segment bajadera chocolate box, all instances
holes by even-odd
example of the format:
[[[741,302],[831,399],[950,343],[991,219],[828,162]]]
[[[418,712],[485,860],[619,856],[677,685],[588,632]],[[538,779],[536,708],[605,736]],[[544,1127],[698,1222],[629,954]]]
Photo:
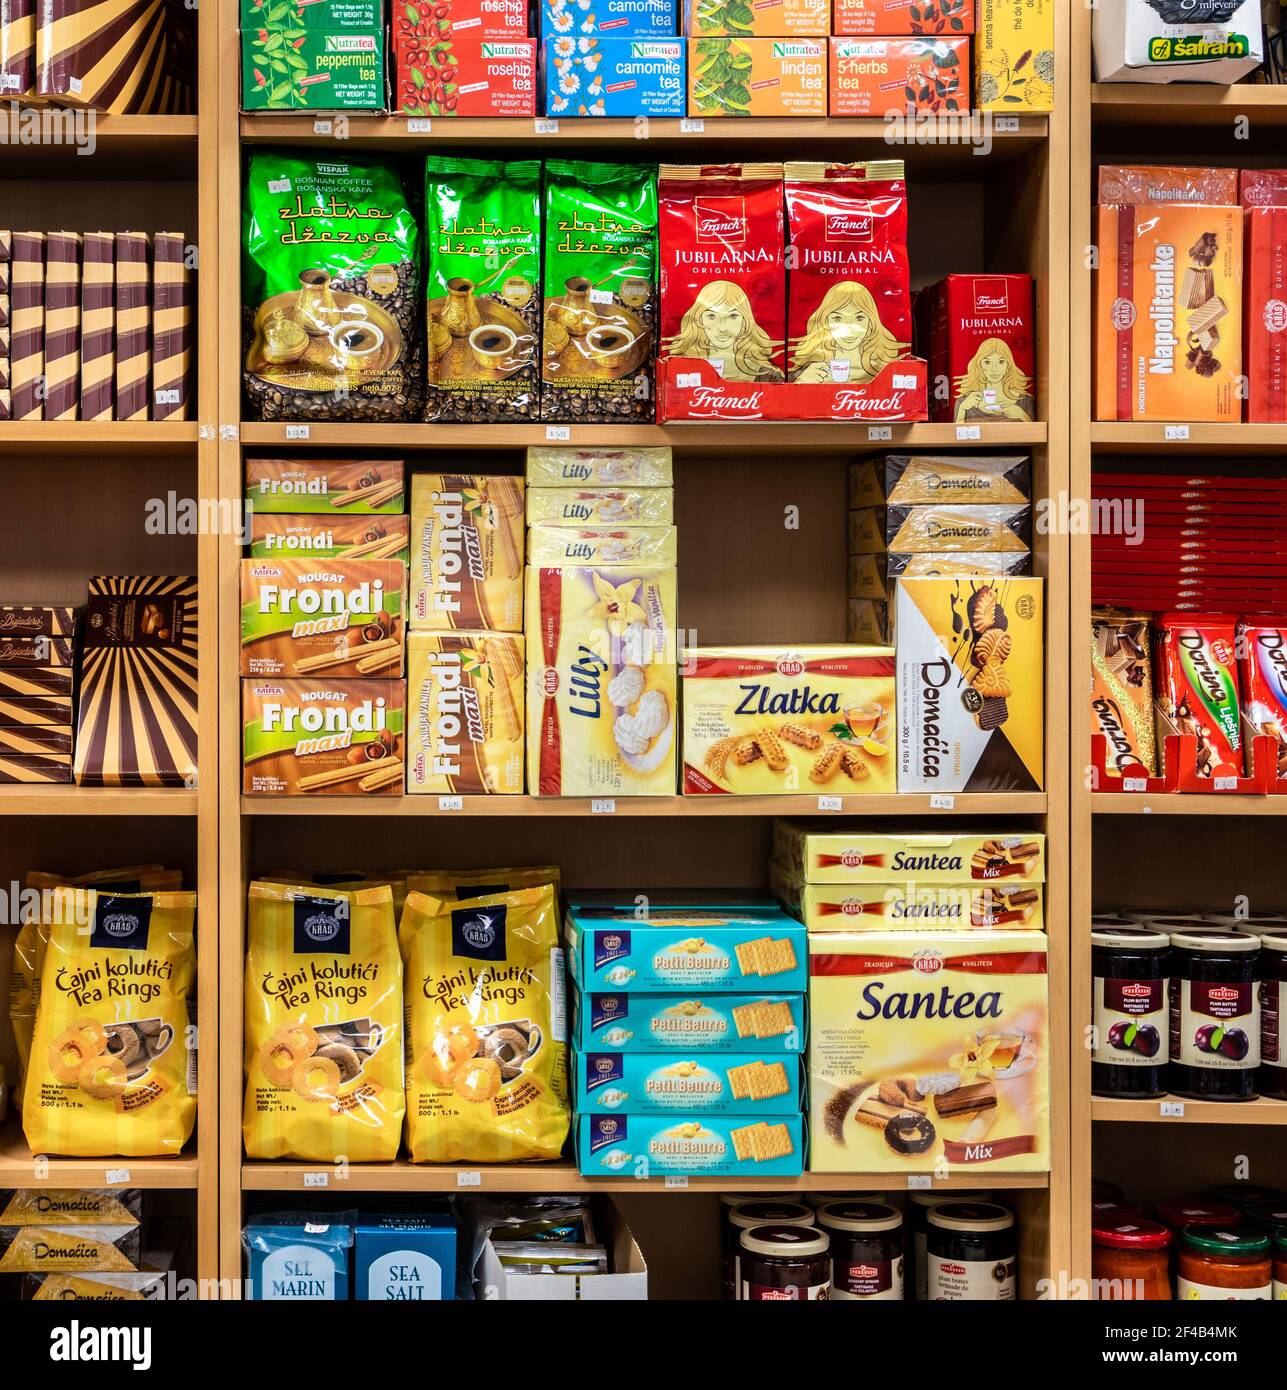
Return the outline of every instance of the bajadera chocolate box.
[[[783,381],[785,376],[786,286],[781,163],[714,166],[662,165],[659,171],[659,221],[661,276],[661,358],[702,358],[726,381]]]
[[[79,418],[80,372],[80,265],[81,235],[69,232],[48,232],[46,237],[45,308],[45,361],[46,395],[44,414],[46,420],[75,420]]]
[[[11,419],[12,412],[10,355],[11,335],[10,267],[12,233],[6,230],[0,230],[0,421]]]
[[[153,241],[152,288],[152,383],[151,414],[153,420],[185,421],[191,418],[192,280],[186,257],[186,239],[182,233],[157,232]]]
[[[12,394],[11,414],[14,420],[41,420],[44,412],[44,234],[40,232],[13,232],[12,239],[10,314],[10,387]]]
[[[151,301],[149,275],[150,235],[142,232],[120,232],[115,236],[115,419],[123,421],[146,421],[149,415],[148,406],[151,354]]]
[[[36,37],[36,86],[40,97],[58,105],[87,108],[110,114],[180,114],[194,111],[196,8],[174,0],[39,0]]]
[[[1244,241],[1245,359],[1249,390],[1245,418],[1250,422],[1282,422],[1287,420],[1287,170],[1240,170],[1240,200],[1245,210]]]
[[[975,0],[834,0],[832,7],[832,34],[837,36],[900,35],[951,36],[973,34],[975,29]]]
[[[37,0],[0,0],[0,98],[11,100],[21,99],[31,94],[35,85],[36,57],[36,14]]]
[[[112,232],[85,232],[82,239],[80,368],[80,410],[82,420],[104,421],[114,419],[115,340],[115,238]]]
[[[933,418],[940,421],[973,422],[1030,421],[1037,419],[1032,277],[1024,274],[950,274],[926,292],[931,295],[929,363]]]

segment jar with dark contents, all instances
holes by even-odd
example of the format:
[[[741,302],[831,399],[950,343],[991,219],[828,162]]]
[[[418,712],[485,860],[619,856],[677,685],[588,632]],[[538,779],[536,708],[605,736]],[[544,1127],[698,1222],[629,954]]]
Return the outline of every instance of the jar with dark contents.
[[[1260,1056],[1260,1005],[1258,992],[1260,940],[1252,934],[1234,931],[1190,929],[1173,933],[1169,993],[1170,1057],[1167,1073],[1168,1090],[1178,1095],[1204,1100],[1232,1102],[1255,1099]]]
[[[1261,1044],[1260,1066],[1257,1077],[1257,1089],[1261,1095],[1279,1100],[1287,1100],[1287,1038],[1283,1034],[1283,1008],[1287,991],[1287,929],[1260,932],[1259,939],[1261,944],[1259,997],[1261,1016],[1260,1038]]]
[[[1112,926],[1091,930],[1092,951],[1094,1044],[1091,1066],[1092,1094],[1120,1098],[1149,1098],[1164,1094],[1169,1037],[1167,986],[1167,967],[1171,940],[1166,934],[1143,927]]]
[[[947,1201],[929,1209],[927,1249],[928,1269],[927,1292],[929,1301],[1016,1301],[1017,1240],[1013,1213],[994,1203]]]
[[[942,1203],[960,1201],[985,1202],[992,1196],[990,1191],[952,1192],[937,1192],[917,1190],[909,1192],[905,1236],[904,1278],[908,1295],[924,1302],[928,1296],[928,1217],[931,1210]]]
[[[828,1234],[818,1228],[796,1225],[760,1225],[741,1230],[739,1301],[809,1301],[830,1299],[831,1291],[831,1265]]]
[[[1287,1199],[1280,1198],[1276,1200],[1252,1203],[1240,1208],[1244,1224],[1253,1229],[1272,1235],[1281,1231],[1287,1233]]]
[[[880,1201],[850,1200],[830,1203],[818,1210],[817,1223],[829,1235],[832,1265],[832,1300],[903,1300],[903,1219],[896,1209]]]
[[[744,1230],[760,1225],[796,1225],[811,1227],[815,1225],[815,1212],[802,1203],[790,1200],[768,1199],[742,1201],[728,1207],[722,1247],[723,1297],[730,1302],[740,1298],[741,1277],[740,1270],[740,1238]]]
[[[1244,1214],[1251,1208],[1273,1203],[1287,1208],[1287,1193],[1280,1189],[1250,1182],[1239,1182],[1222,1185],[1208,1190],[1203,1194],[1207,1200],[1225,1204]]]

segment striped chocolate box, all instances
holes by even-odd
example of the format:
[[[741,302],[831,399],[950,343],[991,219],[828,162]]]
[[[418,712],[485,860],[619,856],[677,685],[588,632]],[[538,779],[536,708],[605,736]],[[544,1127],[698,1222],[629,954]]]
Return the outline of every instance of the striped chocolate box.
[[[79,418],[81,309],[80,302],[80,267],[81,235],[73,232],[50,232],[46,234],[45,279],[45,365],[46,393],[44,416],[45,420],[75,420]]]
[[[192,330],[191,274],[185,256],[186,238],[182,233],[157,232],[153,241],[152,300],[152,420],[190,420],[191,388],[190,379]]]
[[[115,239],[115,419],[122,421],[146,421],[148,417],[151,335],[151,307],[148,263],[150,236],[142,232],[119,232]]]
[[[16,420],[39,420],[43,418],[44,344],[44,234],[40,232],[13,232],[12,239],[10,308],[10,389],[12,393],[12,418]]]
[[[97,421],[113,420],[114,407],[115,339],[115,238],[112,232],[87,232],[83,234],[81,289],[80,403],[81,419]]]

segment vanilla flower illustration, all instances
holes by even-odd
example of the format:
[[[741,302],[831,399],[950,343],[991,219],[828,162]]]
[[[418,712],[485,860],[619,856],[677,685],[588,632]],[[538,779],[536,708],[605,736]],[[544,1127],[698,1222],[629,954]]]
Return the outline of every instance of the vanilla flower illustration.
[[[462,647],[459,654],[462,674],[469,675],[477,675],[487,672],[487,660],[485,654],[476,648],[468,647]]]
[[[618,588],[596,573],[591,576],[599,601],[587,611],[590,618],[602,618],[613,636],[620,638],[631,623],[646,620],[646,612],[634,600],[642,582],[637,579],[624,581]]]
[[[464,511],[484,525],[490,527],[494,524],[491,505],[485,486],[474,488],[462,488],[460,494]]]

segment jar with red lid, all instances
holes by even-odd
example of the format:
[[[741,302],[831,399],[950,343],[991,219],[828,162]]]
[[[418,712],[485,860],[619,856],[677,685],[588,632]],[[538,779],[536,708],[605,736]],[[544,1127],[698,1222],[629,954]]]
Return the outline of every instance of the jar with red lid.
[[[1273,1267],[1270,1238],[1264,1234],[1247,1228],[1205,1227],[1190,1226],[1181,1233],[1178,1250],[1177,1300],[1184,1301],[1270,1300],[1273,1295]]]
[[[1287,1100],[1287,1036],[1283,1036],[1283,1012],[1287,987],[1287,930],[1262,931],[1259,937],[1261,945],[1259,995],[1261,1019],[1261,1053],[1256,1085],[1261,1095],[1280,1100]]]
[[[1161,1223],[1119,1214],[1125,1210],[1117,1207],[1117,1212],[1094,1220],[1092,1230],[1092,1298],[1109,1301],[1168,1301],[1172,1298],[1168,1251],[1172,1238],[1171,1231]]]
[[[1154,1210],[1156,1219],[1176,1234],[1191,1226],[1210,1227],[1237,1227],[1242,1221],[1239,1213],[1232,1205],[1200,1198],[1179,1198],[1156,1203]]]
[[[1168,934],[1143,927],[1102,925],[1091,931],[1092,952],[1094,1045],[1091,1064],[1091,1088],[1094,1095],[1121,1098],[1148,1098],[1163,1095],[1170,1037],[1167,994],[1170,941]]]
[[[1249,933],[1217,929],[1188,929],[1171,934],[1168,1090],[1178,1095],[1213,1101],[1239,1101],[1255,1099],[1260,1056],[1259,938]]]
[[[767,1225],[752,1227],[741,1232],[739,1301],[812,1301],[829,1299],[831,1287],[831,1263],[827,1233],[814,1227],[795,1225]]]

